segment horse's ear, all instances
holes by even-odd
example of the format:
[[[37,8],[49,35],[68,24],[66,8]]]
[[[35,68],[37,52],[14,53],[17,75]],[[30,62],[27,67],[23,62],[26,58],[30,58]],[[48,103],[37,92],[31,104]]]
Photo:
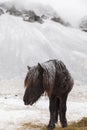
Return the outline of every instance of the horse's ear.
[[[43,72],[43,68],[39,62],[38,64],[38,68],[40,72]]]
[[[30,70],[30,68],[31,67],[27,66],[28,70]]]

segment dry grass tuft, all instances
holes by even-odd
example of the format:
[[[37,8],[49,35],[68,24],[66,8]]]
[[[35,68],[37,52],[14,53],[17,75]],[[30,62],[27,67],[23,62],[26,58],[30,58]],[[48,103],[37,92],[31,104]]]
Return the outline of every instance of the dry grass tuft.
[[[20,129],[17,130],[47,130],[45,125],[41,124],[35,124],[29,123],[25,123],[25,125],[24,123]]]
[[[73,122],[66,128],[61,128],[61,127],[57,125],[58,126],[54,129],[57,130],[87,130],[87,117],[84,117],[84,118],[77,122]],[[29,123],[25,123],[25,125],[24,123],[20,129],[17,130],[47,130],[47,127],[43,124],[35,124]]]

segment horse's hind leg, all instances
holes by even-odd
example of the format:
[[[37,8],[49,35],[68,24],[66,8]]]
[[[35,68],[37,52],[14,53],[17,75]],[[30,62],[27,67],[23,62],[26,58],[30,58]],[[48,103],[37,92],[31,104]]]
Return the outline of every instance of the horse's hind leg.
[[[55,118],[55,123],[59,122],[58,121],[58,116],[59,112],[60,102],[59,98],[56,98],[56,105]]]
[[[49,108],[50,112],[50,120],[48,126],[48,130],[53,130],[55,127],[55,118],[56,104],[56,97],[55,96],[51,96],[50,99],[50,104]]]
[[[67,127],[67,123],[66,114],[66,108],[67,110],[66,106],[67,96],[66,94],[62,96],[60,102],[60,115],[59,113],[60,117],[60,121],[63,128],[66,127]]]

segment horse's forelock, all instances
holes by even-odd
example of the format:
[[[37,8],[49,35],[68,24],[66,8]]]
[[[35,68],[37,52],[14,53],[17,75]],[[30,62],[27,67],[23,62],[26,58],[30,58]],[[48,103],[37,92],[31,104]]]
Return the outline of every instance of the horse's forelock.
[[[28,75],[29,77],[28,72],[27,74],[24,81],[24,87],[27,88],[28,84],[27,86],[28,82]]]
[[[24,84],[25,88],[29,87],[29,86],[31,82],[35,82],[36,79],[38,75],[38,70],[37,66],[32,67],[29,71],[28,71],[26,76],[25,79]]]
[[[28,71],[26,76],[25,79],[24,84],[25,88],[29,87],[30,82],[31,80],[29,79],[32,79],[32,76],[30,71]]]

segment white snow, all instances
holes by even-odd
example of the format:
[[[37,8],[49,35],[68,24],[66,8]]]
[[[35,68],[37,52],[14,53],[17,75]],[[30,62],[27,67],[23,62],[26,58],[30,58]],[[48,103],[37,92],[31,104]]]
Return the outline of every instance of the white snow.
[[[21,124],[30,122],[47,124],[49,120],[49,111],[48,106],[49,102],[47,97],[42,97],[37,103],[32,106],[24,106],[23,100],[24,88],[23,83],[27,70],[27,65],[33,66],[39,62],[43,62],[49,59],[57,58],[65,63],[67,67],[70,71],[75,81],[74,87],[69,96],[67,104],[67,115],[68,121],[75,121],[87,115],[87,33],[83,32],[78,29],[69,27],[65,27],[60,24],[54,22],[49,20],[46,20],[43,25],[36,22],[32,23],[24,22],[21,18],[5,14],[0,16],[0,129],[9,130],[17,130],[17,128],[21,126]],[[66,4],[63,0],[35,0],[9,0],[9,4],[7,0],[0,0],[0,3],[7,2],[9,7],[11,4],[15,4],[17,7],[33,9],[39,13],[43,12],[48,15],[54,15],[56,10],[61,18],[62,17],[66,20],[64,21],[69,21],[74,27],[78,25],[80,18],[87,14],[87,0],[66,0]]]
[[[7,130],[16,130],[21,127],[24,123],[28,123],[30,122],[36,124],[40,124],[47,125],[49,121],[49,101],[47,96],[43,96],[32,106],[25,106],[23,102],[24,87],[23,86],[23,80],[13,80],[9,81],[8,80],[0,82],[0,118],[0,129]],[[67,116],[68,122],[80,120],[81,118],[86,116],[87,114],[87,94],[87,86],[80,86],[78,85],[79,86],[74,86],[74,87],[70,94],[69,95],[67,103]],[[82,88],[84,87],[84,89]]]
[[[20,18],[6,14],[0,17],[0,38],[1,36],[0,43],[0,50],[1,48],[0,55],[0,78],[3,79],[3,78],[7,79],[14,78],[18,76],[20,77],[25,75],[26,71],[26,66],[29,65],[31,66],[36,64],[39,62],[43,62],[49,59],[55,58],[63,60],[63,61],[67,66],[75,79],[82,83],[86,84],[87,82],[87,66],[86,68],[87,62],[87,33],[83,32],[79,31],[81,30],[65,27],[57,23],[48,20],[43,24],[35,23],[31,23],[25,22]]]

